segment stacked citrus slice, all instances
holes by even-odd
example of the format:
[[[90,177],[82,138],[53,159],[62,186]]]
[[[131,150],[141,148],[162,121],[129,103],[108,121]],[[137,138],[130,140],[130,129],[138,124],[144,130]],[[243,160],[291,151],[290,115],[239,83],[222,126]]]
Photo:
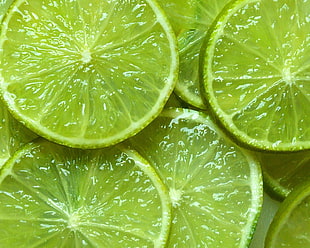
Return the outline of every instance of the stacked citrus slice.
[[[121,141],[139,131],[159,114],[174,87],[177,71],[178,58],[174,34],[164,14],[153,0],[113,1],[81,0],[64,1],[38,0],[17,0],[6,15],[2,24],[0,40],[0,87],[4,100],[16,118],[20,119],[31,129],[48,139],[74,147],[93,148],[107,146]]]
[[[258,0],[236,0],[229,6],[213,26],[210,36],[206,43],[204,66],[204,85],[206,97],[211,108],[222,126],[226,128],[236,141],[254,149],[277,151],[286,151],[310,149],[310,113],[308,105],[310,101],[309,53],[310,49],[309,34],[310,23],[309,19],[310,1]]]
[[[281,205],[272,222],[270,226],[268,234],[266,238],[266,248],[290,247],[291,248],[305,248],[310,246],[310,220],[309,216],[310,206],[310,183],[308,182],[298,186],[285,200]]]
[[[135,152],[122,147],[112,147],[100,150],[82,150],[65,147],[40,139],[25,146],[16,153],[1,170],[0,179],[0,247],[163,247],[168,237],[170,222],[170,202],[168,192],[148,162]]]
[[[23,125],[14,119],[7,109],[5,107],[1,99],[0,102],[0,169],[6,161],[13,155],[16,150],[25,144],[37,137],[37,135],[29,130]]]
[[[173,208],[173,218],[168,247],[247,247],[254,231],[256,222],[262,201],[262,186],[259,166],[248,153],[235,145],[222,134],[207,115],[192,110],[178,109],[167,109],[153,122],[141,132],[130,140],[133,147],[154,166],[157,172],[168,188]]]
[[[179,79],[176,85],[175,92],[186,102],[200,109],[205,109],[206,107],[204,103],[200,88],[199,63],[200,58],[199,56],[203,40],[210,26],[224,7],[230,0],[213,0],[209,1],[195,0],[159,0],[159,2],[168,15],[168,17],[172,24],[178,39],[179,51],[180,58]]]
[[[281,200],[285,199],[275,216],[267,235],[266,247],[309,247],[309,222],[309,183],[301,185],[301,181],[309,181],[310,123],[309,53],[310,43],[310,0],[188,0],[69,0],[8,0],[0,2],[0,247],[121,247],[185,248],[189,247],[246,248],[250,245],[263,202],[262,174],[265,181],[265,191]],[[273,216],[268,209],[261,217],[258,231],[251,248],[262,241]]]

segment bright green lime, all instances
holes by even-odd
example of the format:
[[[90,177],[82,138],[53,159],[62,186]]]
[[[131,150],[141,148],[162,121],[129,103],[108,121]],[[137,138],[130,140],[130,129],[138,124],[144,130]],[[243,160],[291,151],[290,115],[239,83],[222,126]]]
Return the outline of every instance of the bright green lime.
[[[253,149],[260,149],[274,151],[285,151],[310,149],[310,114],[309,110],[310,94],[310,68],[309,64],[310,56],[310,23],[309,19],[310,11],[310,1],[282,0],[237,0],[226,9],[213,27],[209,40],[206,45],[204,69],[204,85],[206,97],[214,113],[219,121],[237,141]]]
[[[298,186],[293,190],[280,206],[269,228],[265,243],[265,248],[306,248],[310,247],[310,180],[308,182]]]
[[[288,153],[283,154],[273,153],[257,153],[258,158],[260,161],[262,168],[265,185],[265,189],[267,190],[269,194],[276,198],[281,200],[285,199],[292,190],[298,185],[303,182],[310,180],[310,151],[300,151],[302,152]]]
[[[20,119],[31,129],[48,139],[74,147],[92,148],[107,146],[121,141],[139,131],[159,114],[173,89],[178,69],[178,59],[175,36],[163,12],[153,0],[117,0],[111,1],[89,0],[40,0],[16,0],[4,19],[1,30],[0,43],[0,87],[5,101],[16,118]]]
[[[159,0],[159,2],[165,10],[178,38],[180,60],[179,79],[175,89],[175,92],[186,102],[197,108],[203,109],[207,108],[204,104],[200,89],[199,62],[199,55],[204,38],[211,24],[216,18],[223,8],[230,0],[207,0],[209,1],[201,0]]]
[[[247,247],[251,239],[262,203],[262,181],[260,167],[245,151],[231,143],[211,121],[207,115],[194,110],[178,109],[171,108],[166,110],[145,129],[129,140],[134,148],[152,164],[168,188],[173,207],[172,216],[172,224],[169,242],[167,247],[239,247]]]
[[[6,161],[13,155],[16,150],[26,143],[32,140],[37,137],[37,136],[20,123],[13,118],[4,105],[0,98],[0,169]]]
[[[156,173],[150,165],[134,151],[121,147],[112,147],[96,150],[82,150],[69,148],[42,140],[38,140],[23,147],[6,164],[0,172],[0,247],[17,247],[21,248],[38,247],[52,248],[59,247],[163,247],[167,240],[170,226],[170,202],[168,192]]]

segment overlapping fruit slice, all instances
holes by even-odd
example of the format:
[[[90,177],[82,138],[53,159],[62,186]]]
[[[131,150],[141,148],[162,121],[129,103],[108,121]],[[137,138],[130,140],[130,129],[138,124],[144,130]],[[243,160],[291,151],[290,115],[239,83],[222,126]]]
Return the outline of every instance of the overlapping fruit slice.
[[[144,130],[129,140],[133,147],[152,164],[168,188],[173,207],[171,232],[167,247],[247,247],[254,231],[257,218],[262,202],[262,183],[260,167],[247,152],[233,144],[230,140],[225,137],[211,121],[206,114],[192,110],[170,108],[166,110]]]
[[[38,136],[29,130],[23,125],[14,119],[4,105],[3,101],[0,98],[0,169],[6,161],[13,155],[15,151],[23,145],[37,137]]]
[[[4,100],[15,117],[21,120],[31,129],[48,139],[73,147],[93,148],[107,146],[121,141],[139,131],[159,114],[173,89],[177,72],[178,58],[174,33],[162,11],[153,0],[121,0],[109,1],[87,0],[41,0],[16,0],[11,7],[2,24],[0,40],[0,87]]]
[[[167,189],[150,165],[134,151],[118,146],[95,150],[84,150],[69,148],[51,143],[41,138],[20,149],[5,165],[0,172],[0,247],[54,247],[163,247],[167,240],[170,226],[170,201]]]
[[[180,58],[179,79],[176,85],[175,92],[186,102],[198,108],[202,109],[206,108],[201,94],[199,70],[199,56],[203,41],[210,26],[224,7],[230,0],[210,0],[206,1],[202,0],[159,0],[159,2],[167,14],[169,19],[172,24],[178,39],[179,51]]]
[[[264,176],[265,187],[266,191],[275,198],[281,200],[285,199],[293,189],[303,182],[310,180],[310,151],[299,151],[301,152],[287,153],[282,154],[274,153],[257,153],[258,158],[262,167],[263,176]]]
[[[310,24],[309,20],[310,10],[310,1],[282,0],[237,0],[226,9],[212,29],[213,30],[206,45],[204,69],[204,85],[206,97],[213,112],[219,121],[237,141],[253,149],[273,151],[296,151],[310,148],[310,110],[309,106],[310,98],[310,68],[309,64],[310,54]]]
[[[301,184],[292,191],[280,206],[269,228],[266,239],[265,246],[267,248],[278,248],[282,247],[293,248],[306,248],[310,246],[310,185],[309,181]]]

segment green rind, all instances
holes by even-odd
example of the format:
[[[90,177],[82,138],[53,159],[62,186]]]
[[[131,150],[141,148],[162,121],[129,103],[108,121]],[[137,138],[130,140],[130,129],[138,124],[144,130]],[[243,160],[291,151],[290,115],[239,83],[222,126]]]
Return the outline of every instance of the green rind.
[[[232,0],[224,9],[210,28],[206,39],[202,48],[202,54],[200,64],[202,81],[201,85],[204,96],[205,103],[209,108],[215,119],[215,121],[237,144],[251,150],[267,152],[290,152],[301,151],[310,149],[310,141],[300,141],[297,143],[283,143],[279,144],[266,141],[265,140],[261,141],[252,138],[236,127],[231,120],[227,120],[227,115],[220,108],[216,102],[215,98],[212,93],[212,84],[210,80],[211,71],[210,67],[212,59],[214,55],[214,45],[223,30],[224,25],[231,16],[245,5],[251,3],[259,2],[259,0]]]
[[[74,244],[69,240],[73,239],[76,246],[92,245],[97,244],[93,247],[102,247],[110,243],[114,243],[113,247],[142,247],[142,243],[136,243],[132,240],[140,240],[144,245],[152,243],[154,248],[164,248],[169,232],[171,221],[171,204],[167,189],[154,170],[145,159],[140,156],[137,152],[122,145],[104,150],[82,150],[63,147],[49,142],[40,138],[22,147],[0,170],[0,195],[2,208],[14,208],[14,203],[18,209],[13,209],[21,217],[20,221],[21,225],[16,224],[16,230],[8,224],[0,239],[0,247],[10,243],[9,247],[15,247],[14,242],[20,242],[24,232],[23,229],[28,225],[27,231],[33,234],[24,240],[24,246],[20,243],[18,247],[27,248],[32,239],[34,245],[43,245],[46,247],[61,247]],[[42,152],[41,147],[51,153],[55,160],[51,161],[49,166],[45,160],[40,168],[36,167],[28,168],[31,164],[21,165],[26,157],[26,163],[33,159],[45,159],[35,156]],[[103,194],[105,189],[101,188],[102,192],[94,191],[99,181],[113,180],[112,185],[122,186],[131,182],[127,177],[132,179],[133,188],[122,189],[115,188]],[[51,182],[43,181],[44,170],[48,167],[57,166],[58,173],[64,173],[54,182],[55,175],[51,175]],[[15,185],[4,181],[8,178],[20,177],[23,188],[17,189]],[[95,165],[102,166],[100,174],[107,169],[106,177],[97,178],[95,173]],[[34,178],[22,180],[23,174],[27,175],[27,171],[40,170]],[[46,230],[47,237],[50,230],[53,235],[42,239],[35,236]],[[123,175],[121,166],[130,166],[130,170],[123,168],[127,172],[136,173],[132,175]],[[147,207],[155,207],[154,212],[149,216],[141,212],[137,216],[137,213],[145,208],[145,213],[152,211]],[[0,221],[11,221],[12,216],[4,216],[0,214]],[[64,161],[61,156],[60,150],[73,160]],[[74,175],[81,179],[87,179],[85,183],[73,181]],[[4,199],[10,198],[15,192],[14,197],[10,204],[6,203]],[[141,232],[142,222],[151,225]],[[83,159],[88,156],[92,159],[87,162],[89,164],[83,164]],[[110,164],[104,159],[113,158],[114,155],[116,160]],[[110,209],[109,204],[115,205],[119,210]],[[130,160],[135,161],[134,165],[128,164],[127,155]],[[76,170],[81,170],[79,173],[86,169],[85,174],[78,175]],[[95,164],[100,162],[97,156],[102,156],[102,164]],[[117,218],[126,218],[119,224]],[[28,183],[35,180],[33,188]],[[161,203],[156,207],[151,201]],[[113,149],[121,152],[121,154],[113,153]],[[87,192],[86,196],[77,194],[82,192]],[[69,218],[77,212],[77,218]],[[124,209],[123,204],[127,204],[130,208]],[[15,231],[16,235],[5,236],[7,232],[13,235]],[[149,198],[148,194],[153,194],[154,199]],[[19,171],[19,166],[27,167]],[[95,225],[99,219],[104,221]],[[115,235],[114,241],[109,234]],[[50,190],[58,188],[59,192],[54,191]],[[135,192],[140,195],[132,197]],[[18,220],[16,214],[12,218]],[[141,188],[137,186],[143,182]],[[34,209],[32,207],[40,202]],[[114,171],[111,169],[120,167]],[[130,198],[126,198],[127,194]]]
[[[183,183],[189,180],[198,188],[208,185],[214,190],[214,194],[221,192],[221,186],[217,187],[214,183],[217,179],[217,185],[221,182],[220,178],[205,177],[206,184],[199,184],[191,175],[193,170],[196,171],[197,178],[201,177],[197,170],[201,166],[208,162],[201,158],[194,163],[196,153],[200,154],[200,148],[204,151],[204,157],[212,157],[211,152],[207,153],[208,149],[203,149],[211,140],[206,141],[204,145],[195,144],[195,138],[187,136],[183,133],[197,131],[197,140],[201,132],[206,131],[202,126],[206,125],[229,144],[235,146],[213,123],[208,116],[203,113],[194,110],[169,108],[163,111],[159,117],[143,131],[129,140],[131,146],[135,149],[151,163],[166,184],[171,193],[173,209],[172,214],[173,218],[170,236],[170,240],[167,247],[209,247],[220,247],[224,239],[219,238],[213,242],[207,239],[214,235],[213,231],[218,229],[219,233],[232,227],[226,227],[224,223],[229,222],[229,218],[235,219],[230,215],[225,221],[225,213],[218,218],[223,218],[222,222],[223,226],[212,225],[211,217],[205,220],[205,226],[209,225],[210,231],[204,229],[205,237],[199,236],[195,236],[195,232],[199,231],[202,215],[195,217],[195,213],[188,212],[196,203],[197,211],[200,205],[205,206],[206,202],[197,199],[204,199],[203,192],[199,198],[193,198],[191,203],[187,201],[191,195],[191,191],[187,192],[191,187],[185,187]],[[237,148],[243,155],[242,162],[245,158],[249,167],[244,165],[250,172],[246,174],[247,180],[247,186],[251,187],[251,203],[249,206],[247,223],[243,223],[242,232],[240,225],[236,223],[234,228],[242,233],[234,246],[230,243],[231,247],[248,247],[255,229],[263,199],[262,194],[263,185],[260,167],[256,159],[249,153],[241,148]],[[177,220],[183,216],[178,213],[183,211],[186,216],[191,216],[183,232],[177,233],[173,233],[177,229],[183,229],[183,221],[179,224]],[[183,202],[177,203],[178,193],[174,193],[175,188],[177,191],[180,185],[183,185],[185,197]],[[177,130],[177,123],[183,123],[181,126],[183,134],[164,132],[166,126]],[[186,235],[186,240],[182,239],[182,243],[173,243],[176,236]],[[186,125],[182,121],[186,120],[190,122],[197,123],[197,130],[190,125]],[[220,209],[214,198],[214,203],[215,217]],[[234,168],[232,173],[236,173],[238,165],[229,164],[228,168]],[[189,236],[187,228],[193,228],[192,233],[193,237]],[[223,172],[220,177],[225,177],[226,166],[223,166]],[[210,159],[210,169],[204,168],[212,173],[213,167]],[[178,140],[168,140],[172,137],[176,137],[177,134]],[[240,179],[245,176],[240,170]],[[160,122],[160,118],[167,118],[167,120]],[[194,154],[189,151],[196,149]],[[218,153],[218,159],[223,159]],[[237,213],[238,217],[240,222],[240,213]],[[190,140],[194,143],[187,144]],[[162,131],[159,130],[159,124],[162,129]],[[176,168],[171,171],[173,165]],[[210,196],[210,190],[206,190]],[[240,209],[243,204],[240,202]],[[182,149],[177,149],[179,145]],[[234,197],[231,201],[236,201]],[[231,206],[232,211],[235,206]],[[250,195],[248,199],[250,202]]]
[[[172,92],[175,86],[177,78],[178,63],[178,52],[176,38],[172,29],[166,16],[157,3],[152,0],[145,0],[149,5],[157,16],[157,21],[162,27],[168,39],[171,55],[170,73],[166,81],[167,84],[164,89],[160,94],[159,100],[154,105],[143,117],[137,121],[132,122],[130,126],[118,131],[117,134],[109,136],[107,133],[105,137],[98,138],[97,136],[91,139],[78,137],[65,137],[64,135],[51,131],[21,112],[14,107],[14,101],[6,91],[3,86],[4,82],[2,77],[1,80],[1,85],[0,92],[10,111],[15,118],[21,120],[30,129],[41,136],[54,142],[64,145],[77,148],[84,148],[89,149],[105,147],[118,143],[132,136],[140,131],[159,115]],[[5,40],[5,33],[7,29],[7,23],[10,18],[9,11],[4,18],[4,23],[2,26],[1,38],[3,43]],[[24,2],[26,0],[15,0],[11,7],[12,11],[20,3]],[[126,96],[130,97],[131,101],[134,101],[134,97]],[[116,109],[112,112],[116,113],[120,110]]]
[[[300,151],[302,152],[282,153],[263,153],[259,152],[255,153],[259,160],[261,164],[265,185],[265,189],[268,191],[269,195],[282,202],[294,188],[298,186],[302,182],[310,180],[310,151]]]
[[[277,241],[277,236],[281,230],[281,229],[286,223],[289,219],[291,214],[293,213],[295,208],[301,203],[302,203],[304,199],[310,196],[310,181],[302,183],[291,192],[283,202],[280,206],[273,219],[268,230],[267,235],[265,241],[265,248],[278,248],[280,244]],[[298,247],[302,247],[294,243],[289,243],[291,244],[286,243],[284,247],[289,247],[293,248]],[[293,232],[297,230],[291,230],[293,231],[289,234],[293,237],[303,234],[298,231],[298,229],[296,233]],[[304,210],[306,211],[304,218],[307,220],[309,219],[306,213],[310,212],[309,211],[309,204],[308,208]],[[307,248],[310,244],[309,235],[308,238],[308,244],[301,246]],[[302,218],[299,223],[295,224],[302,227]],[[300,229],[306,231],[310,230]]]

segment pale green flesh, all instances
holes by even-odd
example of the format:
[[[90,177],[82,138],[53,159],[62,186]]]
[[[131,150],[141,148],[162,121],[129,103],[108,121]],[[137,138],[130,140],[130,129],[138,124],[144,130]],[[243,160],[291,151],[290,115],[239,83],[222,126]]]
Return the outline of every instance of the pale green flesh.
[[[310,147],[310,119],[308,106],[310,101],[310,68],[309,63],[310,45],[309,41],[310,35],[308,31],[310,27],[309,17],[310,1],[277,1],[271,0],[249,1],[236,1],[239,5],[228,14],[223,16],[211,35],[212,39],[206,51],[207,59],[205,65],[205,86],[210,104],[218,117],[227,129],[240,141],[257,148],[273,150],[298,150]]]
[[[6,12],[14,0],[1,0],[0,3],[0,19],[2,22],[2,19],[4,16]]]
[[[132,247],[162,247],[168,236],[170,221],[170,206],[166,189],[153,170],[137,153],[118,147],[114,147],[98,150],[80,150],[62,147],[42,140],[38,140],[19,151],[3,168],[0,175],[0,231],[0,247]]]
[[[175,109],[167,109],[158,118],[139,134],[130,139],[132,146],[153,165],[169,189],[171,199],[173,207],[173,219],[168,247],[247,247],[262,200],[262,188],[260,171],[258,165],[245,154],[220,134],[206,115],[191,110]]]
[[[120,141],[143,127],[158,114],[173,89],[177,65],[177,60],[173,35],[162,14],[152,0],[116,1],[81,0],[67,1],[58,1],[57,5],[50,0],[18,0],[15,4],[16,8],[9,12],[2,33],[2,47],[0,72],[1,78],[1,86],[5,99],[10,105],[16,116],[24,120],[29,127],[35,130],[45,137],[73,146],[105,146]]]
[[[284,201],[281,205],[274,218],[268,230],[265,245],[266,248],[279,248],[283,247],[288,248],[305,248],[310,246],[310,216],[309,212],[310,206],[310,186],[309,182],[304,184],[299,185]]]
[[[202,109],[206,109],[201,93],[199,79],[199,56],[202,44],[209,27],[223,8],[230,0],[213,0],[209,1],[195,0],[160,0],[159,2],[167,14],[172,24],[177,35],[180,54],[180,60],[179,79],[175,91],[184,101],[198,108]]]
[[[0,169],[6,161],[14,154],[14,152],[24,144],[32,140],[37,137],[34,133],[29,130],[20,123],[13,118],[6,108],[2,100],[0,98]]]

